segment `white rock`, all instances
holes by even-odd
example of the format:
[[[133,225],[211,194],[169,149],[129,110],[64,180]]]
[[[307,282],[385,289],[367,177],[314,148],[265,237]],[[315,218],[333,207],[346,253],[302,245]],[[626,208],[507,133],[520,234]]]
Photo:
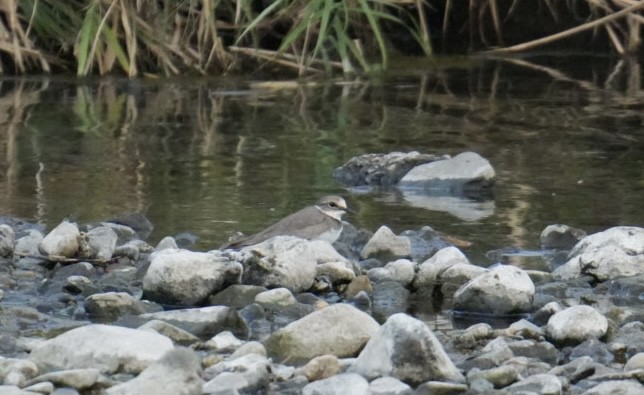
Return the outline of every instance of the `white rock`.
[[[441,291],[444,297],[452,296],[455,292],[465,284],[488,271],[486,268],[467,263],[457,263],[444,270],[439,276],[438,281],[441,285]]]
[[[376,268],[369,270],[368,274],[370,279],[375,282],[389,280],[398,282],[405,286],[409,285],[415,277],[415,264],[407,259],[400,259],[388,263],[382,268]]]
[[[94,258],[104,260],[110,260],[116,248],[118,237],[116,233],[112,228],[104,226],[101,226],[94,228],[85,234],[89,249],[89,254],[88,258]]]
[[[12,358],[6,358],[0,357],[0,381],[6,385],[14,385],[20,387],[24,387],[27,383],[27,382],[38,374],[38,368],[35,363],[29,360]]]
[[[105,373],[111,373],[122,372],[136,374],[158,359],[166,352],[173,348],[171,340],[157,333],[121,327],[104,325],[87,325],[66,332],[37,346],[32,351],[29,358],[45,371],[69,369],[94,368]]]
[[[577,277],[583,274],[589,274],[602,281],[622,276],[632,276],[644,273],[644,228],[620,226],[611,228],[605,231],[587,236],[577,243],[570,253],[568,261],[553,272],[555,278],[564,280]]]
[[[603,382],[596,385],[583,393],[582,395],[640,395],[644,394],[644,385],[635,380],[611,380],[609,381]]]
[[[232,332],[228,331],[224,331],[219,333],[206,342],[205,346],[214,351],[220,353],[233,351],[243,344],[243,342],[235,336]]]
[[[395,235],[388,227],[383,225],[376,231],[363,248],[360,254],[363,259],[374,257],[381,259],[398,258],[403,258],[411,255],[411,242],[408,237]]]
[[[534,393],[544,395],[561,395],[563,392],[563,386],[561,381],[557,376],[550,374],[534,374],[524,379],[505,388],[504,389],[511,393]]]
[[[540,236],[540,241],[543,249],[561,249],[566,250],[570,249],[579,242],[582,238],[586,236],[585,232],[581,230],[562,224],[548,225],[542,232]]]
[[[197,356],[193,351],[186,348],[177,348],[164,354],[163,357],[149,366],[138,376],[134,379],[117,385],[110,388],[106,391],[108,395],[201,395],[202,391],[203,381],[200,376],[201,372],[201,367],[200,362]]]
[[[80,233],[78,228],[76,225],[66,221],[63,221],[49,233],[45,236],[39,246],[39,251],[44,255],[61,256],[69,258],[75,257],[79,251],[80,244],[79,246]]]
[[[624,367],[625,372],[626,371],[640,369],[644,369],[644,352],[640,352],[630,357],[632,358],[629,358]]]
[[[157,302],[178,305],[194,305],[202,302],[211,294],[221,290],[224,284],[240,283],[243,269],[240,263],[232,261],[216,251],[206,253],[172,249],[166,249],[152,254],[150,258],[150,265],[143,279],[143,288],[146,298]]]
[[[369,395],[369,383],[360,375],[352,373],[344,373],[308,384],[303,388],[302,395]]]
[[[398,186],[402,188],[420,188],[447,192],[447,194],[460,190],[468,184],[474,182],[483,184],[485,186],[492,184],[495,177],[495,172],[488,160],[473,152],[464,152],[450,159],[432,162],[417,166],[410,170],[399,182]]]
[[[223,390],[231,391],[233,390],[248,393],[253,393],[259,388],[264,386],[269,379],[269,371],[270,361],[265,357],[255,354],[247,354],[247,355],[228,361],[221,362],[208,368],[203,375],[215,377],[203,385],[203,394],[217,393]]]
[[[245,324],[238,315],[236,310],[227,306],[207,306],[209,307],[172,310],[141,314],[139,317],[143,319],[153,319],[167,322],[189,332],[195,336],[204,337],[209,337],[224,330],[231,330],[236,333],[241,334],[245,334],[247,329]]]
[[[0,257],[8,257],[14,252],[15,236],[14,230],[8,225],[4,224],[0,224]]]
[[[42,394],[21,389],[17,386],[13,385],[0,385],[0,395],[40,395]]]
[[[371,316],[348,304],[339,303],[314,312],[298,320],[293,322],[273,333],[265,342],[267,350],[278,362],[287,359],[291,363],[304,362],[321,355],[330,354],[340,357],[347,357],[354,356],[369,339],[373,335],[378,331],[379,325]]]
[[[413,391],[410,386],[397,379],[393,377],[382,377],[372,381],[369,386],[370,394],[373,395],[411,395]]]
[[[467,258],[458,248],[451,246],[442,249],[438,251],[431,257],[419,265],[413,284],[414,288],[433,288],[442,284],[440,281],[440,277],[445,270],[452,266],[460,263],[465,264],[469,264],[469,260]]]
[[[350,371],[358,373],[369,379],[385,376],[391,376],[408,383],[416,385],[431,380],[443,380],[459,382],[464,382],[464,377],[454,365],[433,333],[423,322],[400,312],[393,315],[385,322],[376,335],[371,338],[356,360]]]
[[[605,317],[591,306],[583,305],[576,305],[568,308],[551,316],[546,327],[546,335],[549,340],[559,344],[576,344],[591,338],[600,338],[606,334],[608,327],[608,322]]]
[[[350,263],[345,261],[337,261],[333,262],[329,262],[317,265],[316,270],[316,277],[326,276],[330,279],[333,284],[343,283],[347,283],[353,280],[356,276],[356,275]]]
[[[88,368],[90,369],[74,369],[57,371],[44,374],[37,377],[30,381],[29,385],[46,382],[52,383],[59,387],[68,387],[80,390],[87,389],[93,386],[98,380],[100,376],[100,372],[96,369]]]
[[[454,295],[454,309],[471,312],[482,313],[489,313],[499,315],[531,311],[535,290],[533,282],[525,271],[513,266],[498,266],[475,278],[461,287]]]
[[[294,292],[300,292],[310,289],[313,284],[317,271],[317,265],[330,262],[347,261],[328,242],[320,240],[310,241],[291,236],[277,236],[256,245],[244,248],[242,252],[249,253],[253,256],[245,261],[244,283],[263,286],[268,288],[283,287],[287,288]]]
[[[140,301],[131,295],[125,292],[108,292],[106,293],[99,293],[88,296],[85,300],[85,308],[89,315],[95,318],[106,319],[106,320],[119,318],[119,316],[128,314],[135,315],[145,312]]]
[[[295,305],[297,302],[295,298],[291,292],[286,288],[277,288],[271,290],[265,291],[260,293],[255,296],[255,302],[261,305],[267,305],[290,306]]]
[[[166,236],[160,241],[159,242],[155,248],[155,251],[160,251],[168,249],[179,249],[179,248],[176,241],[173,237],[169,236]]]
[[[26,235],[18,239],[15,244],[14,252],[18,254],[29,255],[39,255],[40,253],[38,247],[42,241],[44,237],[40,231],[34,229],[30,229]]]
[[[230,360],[243,357],[250,354],[260,355],[258,356],[266,357],[267,353],[265,348],[261,342],[255,341],[248,341],[235,350],[230,356]]]

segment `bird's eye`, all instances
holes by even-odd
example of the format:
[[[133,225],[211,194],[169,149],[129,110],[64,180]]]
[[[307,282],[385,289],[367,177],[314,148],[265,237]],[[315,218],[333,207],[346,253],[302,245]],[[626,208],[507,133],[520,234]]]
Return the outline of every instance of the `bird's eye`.
[[[337,207],[336,203],[332,202],[329,203],[330,207]]]

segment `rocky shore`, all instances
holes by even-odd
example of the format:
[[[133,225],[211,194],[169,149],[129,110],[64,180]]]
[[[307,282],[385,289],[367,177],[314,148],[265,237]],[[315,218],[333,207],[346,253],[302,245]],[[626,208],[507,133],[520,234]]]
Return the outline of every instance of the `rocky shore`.
[[[50,230],[12,218],[0,219],[0,395],[65,394],[611,394],[644,394],[644,228],[619,226],[591,235],[564,225],[549,225],[540,236],[544,260],[551,270],[535,271],[498,263],[487,268],[472,264],[463,251],[429,227],[396,234],[384,225],[372,233],[345,223],[341,238],[333,244],[282,235],[240,250],[194,251],[179,247],[176,240],[168,236],[152,247],[145,240],[152,226],[141,214],[93,224],[77,224],[65,221]],[[443,177],[438,184],[427,184],[416,168],[448,159],[389,154],[350,162],[352,174],[335,173],[357,185],[367,179],[423,194],[462,193],[488,194],[494,176],[479,159],[467,154],[463,167],[475,176],[450,184]],[[455,317],[467,317],[471,325],[441,330],[413,313],[435,303]]]

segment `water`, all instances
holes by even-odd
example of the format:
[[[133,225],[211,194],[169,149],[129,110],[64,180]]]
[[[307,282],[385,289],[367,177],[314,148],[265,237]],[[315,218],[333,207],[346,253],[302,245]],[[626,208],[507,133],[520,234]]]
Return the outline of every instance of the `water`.
[[[644,225],[644,171],[644,100],[639,63],[602,58],[546,56],[505,61],[497,60],[448,59],[440,61],[401,60],[392,74],[375,78],[293,83],[271,83],[231,77],[127,81],[119,78],[78,80],[64,77],[6,78],[0,82],[0,215],[21,217],[53,227],[66,217],[83,223],[106,219],[125,212],[143,211],[156,227],[149,240],[152,245],[165,236],[187,231],[199,237],[194,249],[207,250],[221,245],[234,231],[253,232],[329,193],[342,194],[356,213],[346,218],[355,225],[375,231],[383,223],[398,232],[427,225],[475,244],[464,252],[475,262],[486,266],[492,263],[485,252],[505,248],[538,250],[540,233],[548,224],[563,223],[593,232],[617,225]],[[454,155],[464,151],[476,151],[493,163],[498,177],[495,194],[484,217],[458,218],[442,207],[422,208],[405,201],[397,190],[346,190],[331,178],[332,171],[350,158],[367,152],[413,151]]]

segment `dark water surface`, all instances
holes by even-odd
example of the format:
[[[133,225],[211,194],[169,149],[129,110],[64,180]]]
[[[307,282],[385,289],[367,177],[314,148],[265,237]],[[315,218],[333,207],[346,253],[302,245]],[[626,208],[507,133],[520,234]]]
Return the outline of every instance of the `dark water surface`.
[[[550,224],[563,223],[593,232],[617,225],[644,225],[644,95],[638,63],[600,58],[561,56],[505,60],[452,59],[440,62],[401,61],[395,72],[378,78],[276,83],[239,78],[150,80],[47,78],[0,79],[0,215],[23,217],[53,227],[66,217],[82,223],[106,219],[126,212],[143,211],[156,227],[149,241],[153,245],[163,236],[189,232],[199,237],[195,250],[218,248],[234,231],[253,232],[331,192],[344,195],[356,213],[346,218],[355,225],[374,231],[384,223],[397,232],[428,226],[475,243],[466,253],[474,263],[490,265],[484,252],[507,247],[538,249],[541,229]],[[396,191],[346,190],[331,177],[332,171],[353,156],[370,152],[411,151],[454,155],[464,151],[476,151],[493,163],[498,179],[494,197],[477,216],[455,216],[449,207],[417,207]]]

